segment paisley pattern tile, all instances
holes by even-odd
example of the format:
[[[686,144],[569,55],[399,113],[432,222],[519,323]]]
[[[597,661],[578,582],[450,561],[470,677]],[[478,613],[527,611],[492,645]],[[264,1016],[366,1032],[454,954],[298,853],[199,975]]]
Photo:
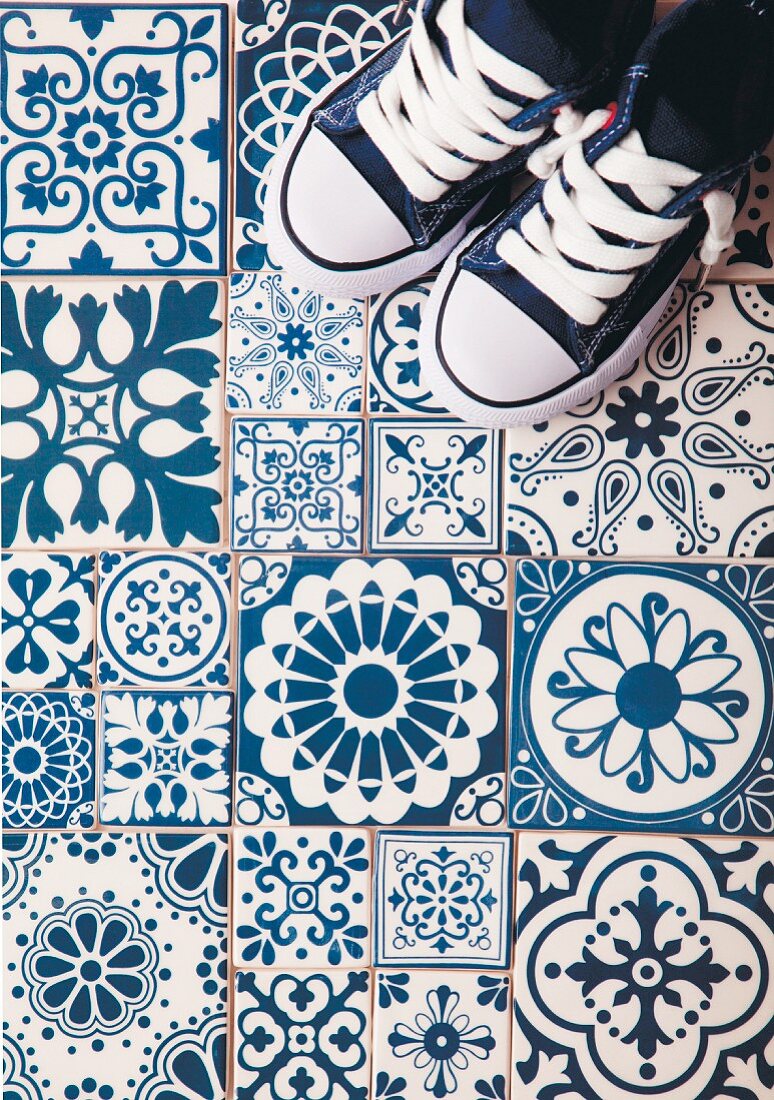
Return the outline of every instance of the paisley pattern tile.
[[[23,688],[40,688],[93,687],[94,641],[95,557],[90,555],[45,554],[30,552],[2,554],[2,679],[4,687]]]
[[[0,62],[5,72],[2,108],[7,141],[2,154],[4,193],[2,268],[7,272],[101,274],[164,273],[172,269],[178,274],[219,273],[225,271],[228,27],[227,6],[149,3],[102,6],[61,3],[13,5],[5,3],[0,14]]]
[[[361,412],[365,353],[365,305],[362,299],[334,299],[306,289],[277,271],[230,276],[226,404],[229,409],[255,413],[276,412],[305,415],[318,412],[354,413]]]
[[[513,839],[511,833],[478,833],[399,831],[378,831],[376,840],[374,916],[375,966],[446,967],[472,967],[478,969],[507,968],[510,964],[512,929]]]
[[[190,827],[230,825],[233,697],[227,692],[147,693],[127,692],[102,692],[102,743],[100,819],[103,824]]]
[[[491,825],[500,822],[505,723],[504,708],[506,568],[502,559],[352,559],[287,557],[245,557],[241,564],[239,598],[239,706],[236,815],[241,824],[341,824]]]
[[[499,550],[501,538],[500,506],[501,462],[501,433],[456,422],[402,418],[384,419],[370,421],[370,492],[369,547],[373,553],[407,552],[412,553],[430,552],[475,553]]]
[[[102,280],[59,281],[55,284],[6,283],[2,286],[4,470],[3,545],[48,547],[218,544],[222,534],[222,392],[223,294],[217,282],[152,281],[128,284]]]
[[[100,685],[149,685],[157,688],[192,686],[220,687],[229,684],[230,642],[231,562],[229,553],[123,553],[106,551],[100,555],[97,619],[97,666]]]
[[[774,949],[772,913],[767,894],[774,852],[772,842],[694,841],[668,837],[644,838],[565,834],[555,840],[537,833],[521,837],[517,897],[517,950],[514,995],[515,1013],[513,1095],[529,1100],[547,1096],[714,1098],[769,1095],[773,1073],[770,960]]]
[[[774,392],[774,303],[770,286],[710,284],[697,293],[678,286],[642,360],[632,372],[589,403],[543,424],[506,432],[506,516],[508,553],[534,555],[638,556],[646,547],[649,555],[773,556],[774,552],[774,507],[772,503]]]
[[[237,966],[266,967],[352,967],[369,963],[370,893],[370,836],[365,830],[347,829],[341,830],[281,828],[237,831],[235,838],[235,866],[234,961]]]
[[[93,693],[35,692],[9,692],[2,692],[2,813],[4,829],[38,829],[87,828],[94,826],[96,703]]]
[[[710,833],[774,834],[774,729],[772,722],[774,631],[771,597],[774,586],[774,567],[743,564],[617,563],[524,560],[517,565],[514,617],[513,708],[510,783],[510,821],[517,828],[577,827]]]
[[[254,419],[238,417],[232,421],[231,456],[231,545],[237,550],[358,552],[362,548],[363,422],[358,420],[287,420],[278,418]]]

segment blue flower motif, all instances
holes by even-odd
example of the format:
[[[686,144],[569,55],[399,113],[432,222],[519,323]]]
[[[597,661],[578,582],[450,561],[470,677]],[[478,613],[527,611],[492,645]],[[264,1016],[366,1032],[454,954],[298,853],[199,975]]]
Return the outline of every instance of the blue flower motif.
[[[680,431],[680,423],[668,418],[677,411],[679,401],[674,397],[669,397],[662,402],[658,402],[659,386],[655,381],[647,381],[639,394],[628,385],[620,388],[618,395],[623,404],[609,403],[605,410],[614,424],[604,432],[609,441],[627,441],[626,454],[627,458],[637,458],[646,446],[656,458],[665,454],[664,438],[677,436]]]
[[[117,124],[118,112],[105,112],[102,107],[97,106],[92,114],[86,106],[77,111],[65,111],[66,125],[58,131],[60,136],[67,139],[58,146],[65,154],[64,168],[76,168],[85,173],[91,166],[98,174],[106,167],[118,167],[118,153],[124,149],[124,143],[118,140],[126,134]]]
[[[277,342],[280,353],[286,355],[291,361],[296,358],[303,358],[311,352],[313,348],[312,332],[302,324],[295,324],[287,323],[285,332],[278,335]]]
[[[2,625],[7,649],[5,663],[9,672],[18,675],[26,671],[36,675],[44,674],[51,664],[50,652],[58,646],[70,646],[79,640],[78,618],[82,610],[77,600],[54,593],[54,602],[44,599],[52,585],[52,575],[46,568],[34,569],[30,572],[21,568],[12,568],[5,583],[18,600],[15,613],[4,604],[2,614]]]
[[[84,32],[90,40],[94,40],[99,36],[105,23],[114,22],[114,16],[112,11],[109,7],[92,4],[78,5],[73,8],[70,15],[70,22],[81,24]]]

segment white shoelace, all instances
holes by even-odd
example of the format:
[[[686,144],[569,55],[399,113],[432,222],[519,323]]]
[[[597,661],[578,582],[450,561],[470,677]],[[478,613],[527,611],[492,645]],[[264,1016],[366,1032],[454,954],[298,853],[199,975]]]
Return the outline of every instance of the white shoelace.
[[[523,218],[518,229],[506,229],[495,247],[498,255],[581,325],[596,324],[607,310],[609,301],[623,294],[633,282],[639,268],[654,259],[663,244],[686,228],[691,218],[667,218],[633,209],[607,183],[626,184],[648,210],[661,211],[679,190],[698,180],[700,174],[682,165],[648,155],[639,132],[632,130],[590,166],[584,157],[582,143],[608,123],[609,110],[595,110],[570,134],[557,137],[535,150],[528,161],[528,169],[545,180],[542,204],[536,203]],[[733,242],[734,199],[727,191],[711,190],[702,197],[709,224],[699,255],[703,265],[710,267]],[[597,229],[634,242],[634,247],[608,243]],[[564,189],[562,174],[571,190]]]
[[[468,178],[476,169],[538,139],[547,129],[546,124],[518,131],[505,124],[522,112],[517,105],[496,95],[485,82],[484,75],[520,97],[539,101],[554,91],[540,76],[496,52],[464,22],[464,0],[445,0],[439,11],[438,26],[447,38],[454,73],[447,65],[439,48],[430,38],[419,7],[414,11],[412,27],[400,58],[374,91],[364,98],[357,108],[358,121],[410,192],[424,202],[438,201],[453,183]],[[566,105],[558,109],[554,129],[564,135],[583,122],[583,115]]]

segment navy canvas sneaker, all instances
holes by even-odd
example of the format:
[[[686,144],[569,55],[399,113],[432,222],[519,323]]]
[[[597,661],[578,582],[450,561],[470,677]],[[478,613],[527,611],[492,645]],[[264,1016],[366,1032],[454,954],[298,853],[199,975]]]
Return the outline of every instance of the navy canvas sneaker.
[[[530,159],[528,167],[542,178],[486,229],[470,234],[444,266],[425,310],[419,352],[425,379],[441,403],[465,420],[501,427],[539,421],[587,400],[633,365],[660,316],[681,271],[700,241],[702,263],[710,266],[733,241],[734,188],[774,129],[774,16],[769,0],[687,0],[652,30],[623,81],[617,103],[591,113],[578,131],[542,144]]]
[[[618,78],[650,25],[654,0],[431,0],[423,0],[414,14],[410,28],[358,70],[314,100],[292,129],[273,162],[265,199],[267,236],[272,257],[308,286],[331,293],[366,294],[391,288],[438,265],[465,234],[496,183],[519,172],[538,143],[555,133],[566,134],[584,120],[581,108]]]

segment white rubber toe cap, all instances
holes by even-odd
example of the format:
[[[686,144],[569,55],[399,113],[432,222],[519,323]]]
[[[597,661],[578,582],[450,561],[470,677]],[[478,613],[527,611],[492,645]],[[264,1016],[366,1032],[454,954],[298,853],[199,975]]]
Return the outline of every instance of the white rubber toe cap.
[[[313,126],[304,137],[290,166],[286,182],[284,219],[288,230],[298,245],[314,259],[330,265],[377,264],[383,259],[414,247],[414,243],[406,228],[346,157],[317,127]]]

